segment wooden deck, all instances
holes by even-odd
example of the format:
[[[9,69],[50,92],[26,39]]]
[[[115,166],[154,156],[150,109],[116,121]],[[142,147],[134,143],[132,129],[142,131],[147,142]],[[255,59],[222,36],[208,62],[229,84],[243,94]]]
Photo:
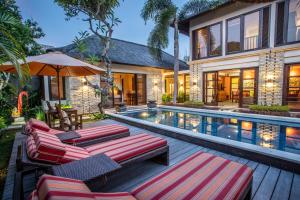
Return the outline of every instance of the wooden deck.
[[[138,185],[184,159],[197,151],[204,151],[247,165],[254,170],[254,176],[252,192],[252,199],[261,199],[265,200],[270,199],[275,199],[282,200],[289,199],[293,200],[300,199],[300,175],[273,167],[242,158],[234,156],[199,146],[169,137],[164,136],[135,127],[127,125],[130,129],[131,134],[148,133],[167,139],[170,147],[170,166],[167,167],[150,161],[143,162],[135,165],[124,168],[117,174],[115,174],[107,185],[99,191],[113,192],[120,191],[130,191]],[[22,136],[18,135],[16,138],[12,153],[6,185],[3,197],[4,200],[12,198],[13,179],[15,167],[14,164],[17,145],[22,140]],[[26,176],[24,180],[25,192],[26,197],[34,188],[36,181],[34,174]],[[114,123],[123,124],[112,120],[106,120],[84,125],[88,127]]]

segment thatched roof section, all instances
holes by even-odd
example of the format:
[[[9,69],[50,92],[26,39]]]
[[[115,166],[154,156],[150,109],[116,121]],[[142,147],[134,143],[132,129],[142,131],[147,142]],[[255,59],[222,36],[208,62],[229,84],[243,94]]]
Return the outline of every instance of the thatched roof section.
[[[157,59],[151,55],[147,46],[135,43],[117,39],[112,39],[111,43],[111,47],[109,52],[109,56],[113,63],[117,64],[134,65],[144,67],[151,67],[165,69],[169,70],[173,70],[174,57],[166,52],[162,52],[162,60]],[[100,58],[103,47],[103,44],[98,37],[93,35],[84,40],[87,46],[87,51],[83,55],[86,60],[90,55],[94,55]],[[80,52],[76,48],[74,44],[71,44],[66,46],[53,49],[59,51],[60,51],[72,57],[81,58]],[[188,65],[184,62],[180,60],[180,70],[188,70]]]

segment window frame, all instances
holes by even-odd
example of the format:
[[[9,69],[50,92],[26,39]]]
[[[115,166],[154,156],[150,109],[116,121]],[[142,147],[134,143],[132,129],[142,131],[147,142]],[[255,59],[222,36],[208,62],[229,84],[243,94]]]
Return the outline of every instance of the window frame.
[[[222,56],[223,46],[223,21],[220,21],[215,23],[196,29],[192,31],[192,46],[193,44],[192,60],[198,60],[210,58]],[[207,56],[206,57],[196,58],[196,43],[195,45],[196,37],[196,32],[202,29],[204,29],[207,28],[208,30],[208,41],[207,50],[206,49]],[[210,27],[214,26],[216,25],[220,25],[220,41],[221,45],[220,54],[218,55],[210,55],[211,46],[210,41],[211,36],[210,31]]]
[[[276,18],[275,25],[275,31],[274,42],[274,46],[277,47],[287,45],[300,43],[300,40],[296,41],[290,42],[287,41],[288,37],[287,33],[288,29],[289,10],[289,6],[290,0],[286,0],[284,1],[280,1],[276,3],[276,15],[275,15],[277,19]],[[277,44],[277,32],[278,26],[277,28],[278,7],[280,3],[284,3],[283,2],[285,3],[284,8],[284,17],[283,28],[284,26],[283,35],[283,43],[281,44]]]
[[[267,6],[262,7],[237,16],[236,16],[226,19],[226,34],[225,51],[225,55],[229,55],[239,53],[254,51],[264,49],[266,49],[270,47],[270,32],[271,12],[271,5],[267,5]],[[250,49],[246,50],[244,48],[244,34],[245,16],[256,12],[259,12],[259,30],[258,43],[258,47],[254,49]],[[241,44],[240,45],[241,47],[240,51],[230,52],[228,52],[227,44],[228,42],[228,22],[231,20],[235,19],[239,18],[240,18],[240,40]],[[263,33],[262,35],[263,27],[263,10],[266,8],[270,9],[269,10],[269,23],[268,27],[269,31],[268,36],[268,44],[266,47],[262,47],[262,41]]]
[[[67,99],[66,96],[66,81],[65,77],[59,77],[63,79],[62,80],[63,86],[62,84],[63,90],[63,94],[60,94],[61,98],[61,100],[65,100]],[[48,76],[48,83],[49,97],[50,101],[57,101],[60,99],[54,99],[52,95],[51,84],[51,76]],[[59,91],[59,88],[58,89]]]

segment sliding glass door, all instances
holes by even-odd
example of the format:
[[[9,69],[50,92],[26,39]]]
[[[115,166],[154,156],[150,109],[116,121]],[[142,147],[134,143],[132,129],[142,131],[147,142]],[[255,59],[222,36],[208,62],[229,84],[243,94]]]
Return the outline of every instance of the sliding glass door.
[[[246,69],[241,69],[240,78],[241,76],[240,87],[240,92],[241,90],[240,97],[241,101],[239,106],[242,107],[246,107],[252,104],[256,104],[257,102],[257,97],[258,73],[258,68],[250,68]]]
[[[285,70],[284,87],[284,96],[283,100],[285,105],[288,105],[290,109],[295,110],[300,110],[300,64],[294,65],[286,66]]]
[[[204,73],[204,91],[203,89],[204,95],[204,103],[213,105],[217,105],[217,91],[218,77],[218,73],[216,72],[206,72],[208,73]]]

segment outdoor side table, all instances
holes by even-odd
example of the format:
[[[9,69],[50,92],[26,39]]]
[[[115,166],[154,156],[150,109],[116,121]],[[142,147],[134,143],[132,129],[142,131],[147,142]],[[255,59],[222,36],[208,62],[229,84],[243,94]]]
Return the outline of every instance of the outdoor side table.
[[[97,154],[99,155],[92,156],[85,159],[80,160],[52,167],[52,174],[56,176],[64,177],[69,178],[80,180],[85,182],[89,188],[93,191],[98,191],[107,181],[107,177],[113,172],[121,168],[121,166],[116,162],[109,157],[104,154]]]

